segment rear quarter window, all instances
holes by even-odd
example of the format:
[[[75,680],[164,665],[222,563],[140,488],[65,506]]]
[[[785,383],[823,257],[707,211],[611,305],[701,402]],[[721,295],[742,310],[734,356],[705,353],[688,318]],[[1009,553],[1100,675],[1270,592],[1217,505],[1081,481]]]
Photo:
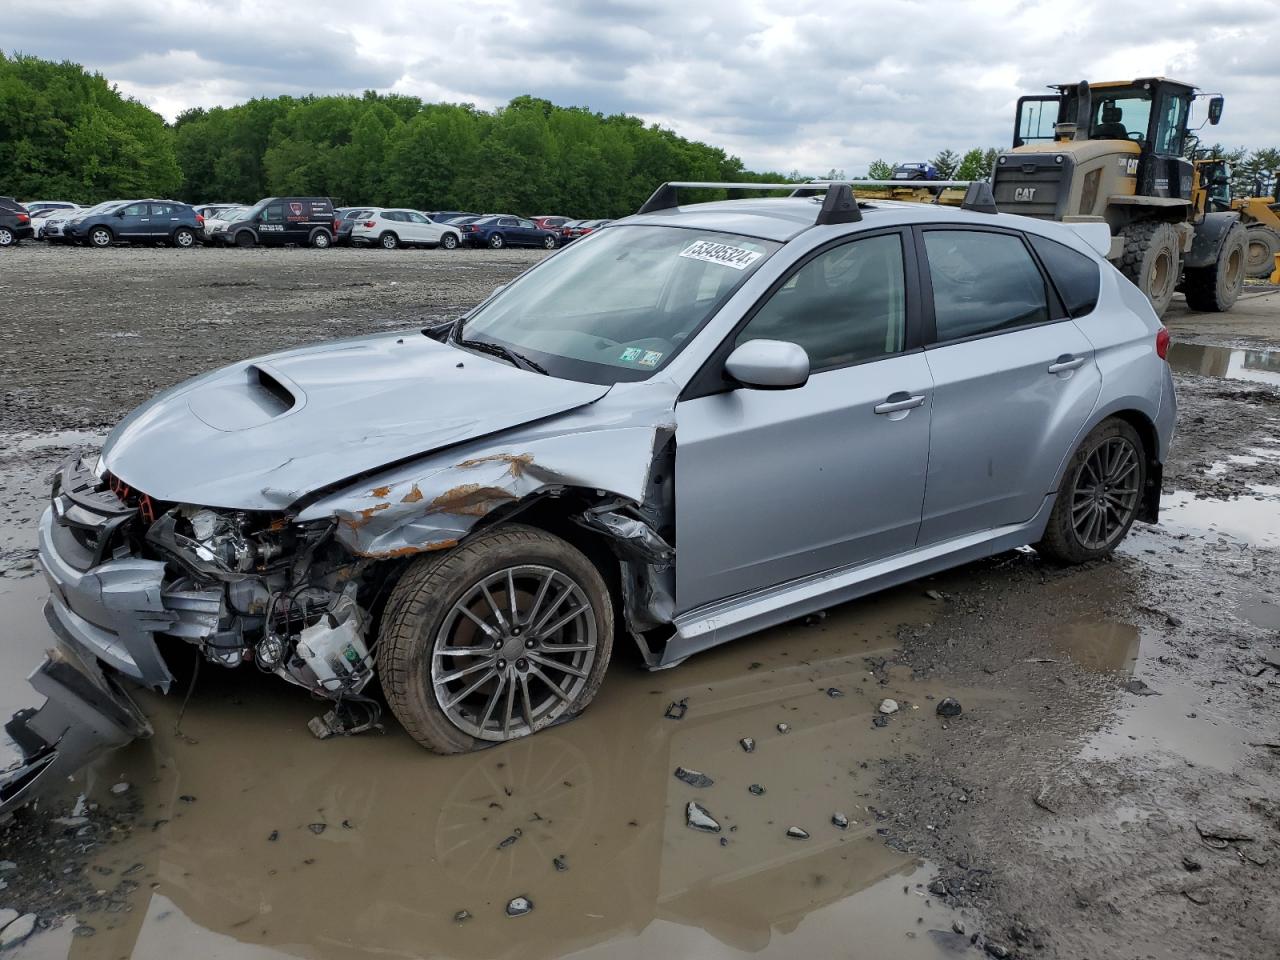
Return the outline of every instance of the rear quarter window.
[[[1089,257],[1055,241],[1028,233],[1028,238],[1051,278],[1070,316],[1076,318],[1090,313],[1096,306],[1099,295],[1100,275],[1097,263]]]

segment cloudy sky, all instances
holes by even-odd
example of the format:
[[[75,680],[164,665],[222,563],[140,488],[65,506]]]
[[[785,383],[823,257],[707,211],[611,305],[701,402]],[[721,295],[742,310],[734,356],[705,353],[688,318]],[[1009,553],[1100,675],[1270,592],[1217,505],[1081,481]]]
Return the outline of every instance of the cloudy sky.
[[[1204,141],[1256,147],[1280,144],[1279,73],[1275,39],[1280,36],[1280,0],[1204,0],[1151,4],[1092,0],[877,0],[873,3],[819,0],[363,0],[0,0],[0,44],[11,51],[82,62],[169,118],[189,106],[229,105],[255,96],[380,90],[493,107],[523,92],[604,112],[628,112],[738,154],[750,168],[818,173],[834,167],[858,175],[872,159],[925,160],[944,147],[1008,146],[1016,97],[1055,82],[1168,74],[1227,96],[1223,122],[1202,132]]]

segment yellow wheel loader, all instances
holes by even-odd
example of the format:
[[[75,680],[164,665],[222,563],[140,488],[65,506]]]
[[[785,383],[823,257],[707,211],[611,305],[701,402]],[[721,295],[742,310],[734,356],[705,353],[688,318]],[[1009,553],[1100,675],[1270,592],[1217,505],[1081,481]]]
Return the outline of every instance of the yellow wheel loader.
[[[1163,77],[1101,83],[1059,84],[1054,94],[1019,98],[1012,149],[999,155],[991,178],[995,201],[1001,211],[1067,222],[1106,222],[1112,234],[1110,258],[1149,298],[1157,314],[1162,316],[1178,288],[1194,310],[1229,311],[1240,294],[1245,276],[1247,234],[1239,212],[1197,209],[1194,194],[1194,166],[1182,156],[1193,102],[1202,97],[1193,86]],[[1223,97],[1208,96],[1208,122],[1216,124],[1222,115]]]

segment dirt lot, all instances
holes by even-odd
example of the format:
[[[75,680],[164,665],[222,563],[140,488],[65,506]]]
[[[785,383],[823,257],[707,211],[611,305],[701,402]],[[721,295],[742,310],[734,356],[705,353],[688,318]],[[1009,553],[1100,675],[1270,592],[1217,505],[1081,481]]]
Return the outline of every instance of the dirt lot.
[[[304,727],[317,704],[255,671],[201,669],[191,698],[140,696],[157,736],[113,754],[0,831],[0,906],[38,915],[38,930],[12,957],[718,957],[896,957],[1203,958],[1276,956],[1280,922],[1280,290],[1258,287],[1225,318],[1171,311],[1181,415],[1159,527],[1139,526],[1112,561],[1066,571],[1048,567],[1031,551],[1015,551],[708,652],[671,671],[647,675],[619,656],[596,704],[581,720],[484,753],[446,759],[425,754],[389,720],[384,734],[320,743]],[[24,304],[0,329],[0,713],[29,700],[23,677],[48,641],[32,535],[49,469],[145,397],[199,369],[286,344],[411,324],[460,311],[542,254],[466,252],[45,250],[27,245],[0,258],[0,292]],[[719,838],[686,829],[686,802],[698,799],[726,828]],[[705,772],[716,782],[699,790],[671,776],[677,765]],[[509,920],[504,908],[517,895],[533,901],[530,915]],[[883,727],[872,724],[884,697],[901,705]],[[944,696],[963,704],[958,718],[935,715]],[[688,698],[684,719],[667,719],[667,705]]]

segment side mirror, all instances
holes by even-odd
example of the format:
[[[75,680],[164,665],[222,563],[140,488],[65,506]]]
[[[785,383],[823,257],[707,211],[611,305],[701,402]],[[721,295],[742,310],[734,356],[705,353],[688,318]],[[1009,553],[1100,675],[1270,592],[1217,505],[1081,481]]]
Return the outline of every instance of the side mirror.
[[[1217,125],[1221,118],[1224,105],[1224,98],[1220,95],[1210,98],[1208,106],[1208,117],[1210,125]]]
[[[115,216],[119,218],[123,219],[125,215],[125,211],[123,209],[116,211]]]
[[[760,339],[746,342],[736,347],[725,362],[725,372],[742,385],[750,388],[779,390],[804,386],[807,382],[810,370],[809,358],[804,348],[795,343],[775,340]]]

